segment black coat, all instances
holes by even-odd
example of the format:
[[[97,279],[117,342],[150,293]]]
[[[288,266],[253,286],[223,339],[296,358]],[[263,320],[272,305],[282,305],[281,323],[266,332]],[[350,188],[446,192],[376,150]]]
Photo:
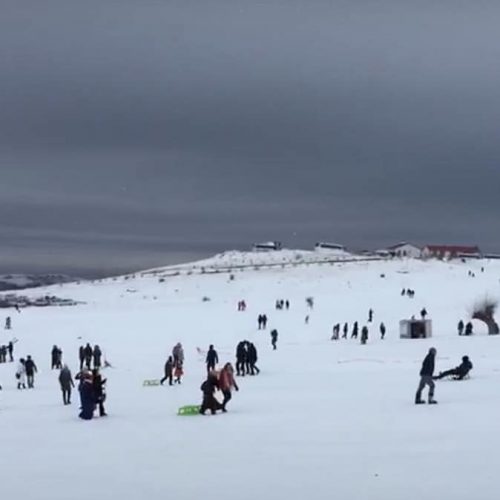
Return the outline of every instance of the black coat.
[[[218,363],[218,357],[217,352],[213,349],[209,349],[209,350],[206,357],[206,363],[212,365],[214,365]]]
[[[429,353],[425,358],[423,362],[422,367],[420,372],[420,376],[428,376],[432,377],[434,373],[435,365],[435,355]]]
[[[250,344],[248,348],[248,360],[250,364],[255,364],[257,361],[257,352],[256,347],[252,344]]]
[[[33,360],[29,359],[27,361],[26,359],[25,366],[26,374],[31,376],[32,375],[37,371],[37,368]]]

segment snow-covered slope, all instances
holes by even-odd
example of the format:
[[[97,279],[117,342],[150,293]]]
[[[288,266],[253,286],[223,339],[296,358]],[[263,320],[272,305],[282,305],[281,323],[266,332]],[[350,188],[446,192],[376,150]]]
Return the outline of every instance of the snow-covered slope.
[[[87,303],[73,308],[28,309],[19,314],[11,312],[14,330],[0,333],[2,341],[17,336],[16,355],[33,354],[40,371],[34,391],[16,391],[13,364],[0,364],[0,419],[2,427],[1,454],[2,492],[5,497],[42,500],[85,499],[94,493],[101,499],[179,499],[301,499],[313,496],[318,499],[411,500],[429,498],[494,500],[500,485],[495,452],[500,446],[498,427],[500,368],[500,337],[486,337],[484,326],[474,321],[475,337],[457,337],[457,320],[466,319],[477,298],[499,296],[500,263],[480,261],[465,264],[405,260],[337,263],[268,269],[246,268],[230,279],[230,273],[165,276],[150,273],[58,287],[58,295]],[[65,361],[76,371],[78,346],[87,341],[100,344],[114,368],[104,371],[108,381],[107,418],[84,422],[79,420],[76,393],[72,407],[63,407],[55,373],[50,370],[50,350],[53,344],[62,346]],[[205,367],[198,349],[205,350],[213,342],[222,362],[234,360],[235,345],[245,338],[257,344],[261,375],[239,379],[240,392],[234,394],[227,415],[177,417],[178,406],[199,402]],[[437,383],[437,407],[413,405],[421,361],[431,345],[438,349],[437,370],[455,366],[466,353],[475,365],[470,381]],[[166,357],[178,340],[184,343],[186,359],[184,384],[176,387],[142,387],[142,380],[161,377]],[[425,305],[433,322],[433,340],[400,340],[398,334],[399,320],[417,314]],[[369,307],[375,312],[367,346],[353,340],[329,341],[334,322],[366,322]],[[263,312],[269,316],[268,331],[257,331],[256,316]],[[274,311],[274,302],[280,298],[291,300],[290,311]],[[271,351],[269,328],[279,329],[278,351]],[[381,320],[389,328],[385,341],[380,341],[377,330]],[[414,300],[400,295],[403,286],[415,289]],[[235,303],[245,298],[248,310],[238,313]],[[315,297],[315,310],[309,311],[304,300],[309,296]]]

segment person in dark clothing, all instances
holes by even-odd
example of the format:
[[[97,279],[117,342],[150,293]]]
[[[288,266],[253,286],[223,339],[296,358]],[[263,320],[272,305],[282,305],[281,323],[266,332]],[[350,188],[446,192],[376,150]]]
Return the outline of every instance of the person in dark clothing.
[[[386,330],[385,324],[382,322],[380,325],[379,330],[380,328],[381,339],[383,340],[385,338]]]
[[[63,402],[65,406],[71,404],[71,395],[72,389],[74,385],[71,372],[67,365],[64,365],[60,372],[59,377],[59,381],[63,397]]]
[[[473,326],[471,322],[468,322],[465,326],[465,333],[464,331],[465,336],[471,336],[473,333]]]
[[[104,402],[106,398],[106,395],[104,390],[104,386],[106,382],[106,379],[102,379],[102,377],[97,369],[94,369],[92,372],[93,377],[92,380],[93,389],[95,402],[99,409],[99,416],[107,416],[104,407]]]
[[[9,361],[12,362],[14,361],[13,354],[14,347],[12,342],[11,340],[8,344],[7,348],[9,356]]]
[[[465,326],[463,321],[461,320],[460,320],[457,327],[458,331],[458,335],[461,336],[464,334],[464,330]]]
[[[94,369],[100,369],[101,365],[102,352],[99,346],[95,344],[93,352],[93,357]]]
[[[10,330],[11,328],[11,320],[10,316],[6,318],[5,324],[5,328],[6,330]]]
[[[218,362],[219,362],[218,355],[213,345],[210,345],[207,353],[206,360],[207,369],[207,373],[209,373],[214,370]]]
[[[285,302],[285,306],[286,310],[289,310],[290,306],[290,304],[289,300],[286,300]]]
[[[37,367],[32,358],[28,354],[25,364],[26,376],[27,380],[28,388],[34,388],[34,375],[37,371]]]
[[[81,372],[80,382],[79,387],[80,398],[81,402],[81,410],[79,414],[79,417],[84,420],[92,420],[96,402],[92,376],[92,372]]]
[[[258,319],[258,329],[261,330],[263,325],[263,315],[261,314],[259,314]]]
[[[438,376],[434,377],[435,381],[446,377],[451,376],[456,380],[463,380],[469,373],[473,366],[468,356],[462,356],[462,363],[458,366],[452,369],[444,371],[445,372],[440,372]]]
[[[245,376],[245,366],[248,360],[247,343],[244,341],[238,343],[236,350],[236,370],[237,376]]]
[[[373,320],[373,311],[370,307],[368,317],[368,322],[372,322]]]
[[[366,344],[366,343],[368,339],[368,330],[367,326],[363,326],[362,330],[361,331],[361,343],[362,345]]]
[[[200,388],[203,394],[203,399],[202,404],[200,408],[200,414],[205,414],[206,410],[210,410],[213,416],[217,410],[222,410],[222,406],[217,400],[214,394],[219,388],[219,383],[214,372],[208,374],[206,381],[202,384]]]
[[[347,339],[348,331],[348,323],[346,322],[343,327],[343,333],[342,337],[343,339]]]
[[[80,371],[84,369],[83,368],[85,357],[85,350],[83,346],[80,346],[79,349],[79,357],[80,367]]]
[[[428,313],[427,312],[425,308],[423,308],[420,313],[422,319],[425,319]]]
[[[85,365],[88,370],[90,370],[91,366],[92,356],[93,358],[93,352],[92,348],[88,342],[84,349],[84,355]]]
[[[358,335],[359,328],[358,323],[357,321],[356,321],[353,326],[352,334],[351,335],[351,339],[357,339]]]
[[[260,374],[260,370],[256,365],[256,363],[258,359],[257,350],[254,344],[249,342],[247,344],[247,356],[249,367],[249,371],[250,375]]]
[[[265,313],[262,317],[262,327],[264,330],[268,327],[267,326],[268,319],[266,314]]]
[[[54,345],[52,350],[51,353],[51,369],[61,369],[62,365],[62,351],[58,346]]]
[[[271,334],[271,341],[273,349],[274,350],[278,349],[277,348],[278,332],[276,329],[273,329],[270,334]]]
[[[173,368],[174,364],[172,356],[169,356],[169,357],[164,367],[164,377],[160,380],[160,384],[163,385],[163,383],[167,380],[169,381],[169,385],[172,386],[173,384]]]
[[[415,404],[423,404],[424,402],[421,397],[423,389],[427,386],[429,387],[428,402],[430,404],[434,404],[438,403],[434,399],[434,393],[435,385],[433,380],[433,376],[435,367],[436,348],[431,348],[428,353],[423,362],[420,374],[421,379],[416,393],[415,400]]]

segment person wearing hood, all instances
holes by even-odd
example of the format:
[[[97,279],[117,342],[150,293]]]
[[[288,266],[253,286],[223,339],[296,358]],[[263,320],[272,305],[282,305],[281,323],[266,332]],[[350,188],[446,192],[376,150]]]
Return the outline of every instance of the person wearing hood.
[[[71,372],[66,363],[61,370],[59,376],[59,381],[63,397],[63,402],[65,406],[71,404],[71,396],[72,388],[74,388],[74,384]]]
[[[468,356],[462,356],[462,363],[458,366],[452,369],[444,371],[445,372],[440,372],[438,376],[434,377],[435,381],[436,380],[442,379],[446,377],[451,376],[456,380],[463,380],[469,373],[473,366]]]
[[[226,408],[227,403],[231,400],[232,396],[231,392],[233,388],[237,391],[239,391],[239,388],[235,380],[234,375],[234,371],[231,363],[226,363],[222,369],[219,374],[219,387],[222,392],[224,397],[221,408],[224,413],[227,411]]]
[[[415,404],[425,404],[421,397],[422,396],[422,392],[427,385],[429,387],[428,400],[428,404],[435,404],[438,402],[434,400],[434,393],[435,385],[433,380],[433,376],[435,367],[435,358],[437,352],[435,348],[431,348],[428,353],[423,362],[422,367],[420,373],[420,382],[416,393],[415,400]]]

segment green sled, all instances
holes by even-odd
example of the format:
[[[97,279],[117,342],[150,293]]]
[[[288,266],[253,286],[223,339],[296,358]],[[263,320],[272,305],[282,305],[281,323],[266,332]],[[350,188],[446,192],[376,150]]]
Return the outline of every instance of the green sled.
[[[197,405],[187,405],[189,406],[184,406],[179,408],[178,411],[178,415],[181,416],[188,416],[199,415],[200,413],[201,406]]]

